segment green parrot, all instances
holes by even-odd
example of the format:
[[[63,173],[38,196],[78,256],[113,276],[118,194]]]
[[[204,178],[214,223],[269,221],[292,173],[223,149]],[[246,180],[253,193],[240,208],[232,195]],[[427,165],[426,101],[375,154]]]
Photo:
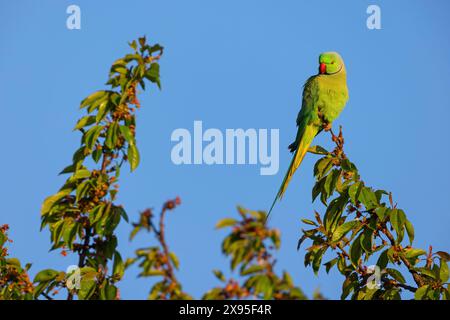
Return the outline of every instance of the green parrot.
[[[277,200],[281,199],[294,173],[301,163],[309,148],[315,136],[323,130],[327,131],[331,129],[331,124],[339,115],[347,103],[348,97],[348,91],[346,81],[346,70],[343,60],[339,54],[335,52],[326,52],[319,55],[319,74],[310,77],[306,82],[303,89],[302,106],[297,118],[297,122],[298,130],[295,141],[289,146],[289,150],[294,153],[292,161],[269,211],[268,216],[269,216]]]

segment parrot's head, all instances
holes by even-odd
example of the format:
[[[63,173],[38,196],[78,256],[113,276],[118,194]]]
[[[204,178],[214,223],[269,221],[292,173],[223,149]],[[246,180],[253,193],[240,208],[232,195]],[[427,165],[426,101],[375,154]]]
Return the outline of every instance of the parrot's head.
[[[319,74],[334,74],[339,72],[345,68],[343,60],[340,55],[336,52],[325,52],[319,55]]]

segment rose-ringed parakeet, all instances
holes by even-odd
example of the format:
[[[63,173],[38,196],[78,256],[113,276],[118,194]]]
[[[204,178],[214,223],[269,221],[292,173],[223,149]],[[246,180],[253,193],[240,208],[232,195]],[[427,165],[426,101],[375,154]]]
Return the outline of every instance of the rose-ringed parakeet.
[[[297,122],[298,130],[295,141],[289,147],[290,151],[295,153],[277,195],[269,211],[270,214],[277,200],[281,199],[294,173],[301,163],[309,148],[315,136],[323,130],[330,131],[332,122],[337,118],[343,109],[348,99],[348,91],[346,81],[346,71],[344,63],[340,55],[335,52],[326,52],[319,55],[319,74],[310,77],[306,82],[303,89],[302,106],[297,118]]]

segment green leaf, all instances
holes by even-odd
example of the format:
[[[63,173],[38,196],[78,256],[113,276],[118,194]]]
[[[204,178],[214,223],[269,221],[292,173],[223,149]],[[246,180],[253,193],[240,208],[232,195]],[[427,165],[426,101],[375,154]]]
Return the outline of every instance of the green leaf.
[[[154,53],[155,52],[159,51],[161,55],[163,51],[163,47],[162,46],[158,44],[154,44],[153,46],[148,46],[147,48],[148,52],[150,55]]]
[[[314,170],[314,176],[315,176],[317,180],[319,180],[326,175],[333,165],[332,160],[334,160],[330,157],[323,157],[315,163]]]
[[[90,280],[95,279],[98,274],[98,272],[92,267],[84,266],[86,267],[81,268],[80,272],[82,277],[85,279]]]
[[[111,284],[107,283],[106,283],[103,289],[103,295],[102,295],[105,300],[116,300],[117,296],[117,292],[118,288]]]
[[[62,232],[65,220],[60,220],[58,221],[52,225],[51,224],[52,237],[52,241],[54,244],[58,244],[62,236]]]
[[[441,258],[440,263],[439,276],[442,283],[446,283],[449,278],[449,269],[447,263],[447,262],[442,259]]]
[[[335,258],[325,263],[324,265],[326,268],[326,272],[329,273],[329,270],[338,262],[339,258],[338,256],[337,258]]]
[[[73,173],[76,169],[76,164],[72,164],[70,165],[65,167],[59,174],[59,175],[69,173]]]
[[[45,282],[53,280],[59,273],[58,271],[51,269],[45,269],[36,274],[36,275],[34,278],[33,283],[40,282]]]
[[[126,65],[113,65],[112,69],[111,67],[111,72],[116,72],[120,74],[126,75],[128,71],[128,69],[124,66]]]
[[[91,279],[87,279],[83,276],[80,285],[80,289],[78,292],[78,298],[81,300],[88,300],[94,293],[96,289],[96,281]]]
[[[426,251],[422,249],[419,249],[411,248],[409,249],[405,249],[405,256],[408,260],[409,259],[415,258],[421,255],[425,255],[426,253]]]
[[[333,194],[336,187],[337,182],[341,173],[341,171],[337,169],[333,169],[332,171],[327,177],[324,184],[324,189],[327,196],[327,198]]]
[[[86,153],[85,155],[86,148],[85,145],[83,145],[75,151],[73,155],[72,160],[74,167],[74,169],[77,169],[79,164],[80,166],[82,162],[86,157]],[[82,143],[85,143],[84,140],[85,142],[86,132],[83,136],[82,141]]]
[[[358,282],[356,278],[355,280],[355,275],[353,272],[350,276],[346,277],[345,281],[343,282],[342,289],[341,300],[343,300],[358,286]]]
[[[7,237],[3,234],[5,233],[0,232],[0,247],[2,247],[6,241],[7,239]]]
[[[306,224],[311,225],[317,226],[316,222],[313,221],[308,219],[301,219],[302,222]]]
[[[103,128],[102,126],[92,126],[84,135],[84,141],[86,145],[87,148],[92,151],[94,148],[100,134]]]
[[[95,163],[98,163],[101,158],[101,157],[103,153],[102,149],[97,149],[97,148],[93,151],[92,155],[92,159],[93,159]]]
[[[343,170],[356,173],[357,171],[357,169],[355,165],[347,159],[343,159],[341,162],[341,166]]]
[[[415,300],[421,300],[427,296],[428,288],[429,290],[429,285],[425,285],[417,289],[414,296]]]
[[[385,195],[389,195],[389,193],[387,191],[383,190],[379,190],[381,189],[377,190],[376,189],[375,193],[377,197],[377,201],[380,202],[384,194]]]
[[[373,300],[374,295],[378,292],[378,289],[377,288],[373,289],[369,289],[367,288],[365,292],[365,295],[363,300]]]
[[[361,235],[360,242],[362,249],[367,253],[365,254],[370,254],[372,251],[372,240],[373,232],[372,230],[367,228],[367,229],[364,230]]]
[[[311,146],[308,150],[308,152],[315,154],[323,155],[327,155],[330,153],[327,150],[320,146],[316,145],[317,146]]]
[[[134,239],[134,238],[137,234],[140,230],[141,232],[141,227],[139,226],[135,226],[137,227],[134,227],[130,234],[129,241],[130,239],[130,241]]]
[[[401,300],[401,295],[400,297],[399,289],[389,289],[383,294],[383,298],[386,300]]]
[[[288,286],[293,286],[294,284],[293,285],[293,280],[291,276],[288,272],[284,271],[283,272],[282,279]]]
[[[166,273],[162,270],[150,269],[152,270],[146,270],[142,272],[139,276],[142,277],[161,276],[162,276]]]
[[[410,245],[412,245],[414,238],[414,228],[411,222],[410,221],[406,219],[405,223],[405,227],[408,235],[408,237],[410,241]]]
[[[81,199],[87,194],[91,187],[90,184],[91,183],[88,179],[77,186],[76,193],[76,199],[77,203]]]
[[[86,98],[81,102],[80,108],[83,108],[91,104],[95,101],[105,97],[106,94],[107,96],[107,92],[105,91],[98,91],[96,92],[95,92]]]
[[[376,265],[382,270],[384,270],[386,267],[389,261],[388,254],[388,250],[390,249],[385,249],[380,255],[377,261]]]
[[[218,229],[226,227],[236,225],[238,221],[236,219],[230,218],[226,218],[221,220],[215,225],[216,229]]]
[[[37,299],[46,288],[48,287],[49,283],[50,282],[44,281],[46,282],[41,282],[37,285],[34,287],[33,292],[33,296]]]
[[[332,242],[336,242],[340,240],[351,230],[355,228],[360,225],[360,221],[356,220],[354,220],[345,223],[339,226],[333,233],[332,238]]]
[[[171,260],[173,264],[176,269],[179,269],[179,260],[177,256],[176,257],[175,253],[171,252],[169,254],[170,260]]]
[[[64,224],[62,232],[62,236],[65,243],[69,248],[72,248],[73,242],[75,240],[76,234],[78,230],[79,225],[71,218],[69,218]]]
[[[318,195],[322,192],[323,192],[323,187],[325,180],[325,178],[323,178],[316,182],[315,184],[312,191],[312,201],[314,202]]]
[[[140,161],[140,157],[139,152],[136,146],[134,144],[128,146],[128,155],[127,153],[129,164],[130,162],[131,171],[134,171],[137,167],[138,166]]]
[[[217,279],[218,279],[223,282],[227,281],[226,280],[225,276],[223,274],[220,270],[213,270],[213,272]]]
[[[160,67],[158,63],[152,63],[149,69],[146,71],[145,76],[146,78],[152,82],[157,84],[157,85],[161,90],[160,77]]]
[[[443,300],[448,300],[446,301],[450,300],[450,296],[449,285],[447,285],[447,288],[443,288]]]
[[[97,114],[95,117],[95,121],[96,123],[100,123],[104,118],[106,114],[109,109],[109,106],[110,104],[108,100],[105,100],[99,105]]]
[[[84,169],[79,169],[81,170],[77,170],[72,177],[74,179],[81,179],[88,178],[92,175],[91,174],[90,170]]]
[[[420,272],[423,275],[425,275],[432,278],[433,279],[437,279],[437,277],[435,273],[431,270],[425,267],[421,267],[419,268],[415,268],[415,270]]]
[[[361,192],[358,198],[359,201],[365,206],[367,210],[369,210],[373,209],[378,206],[378,202],[375,193],[369,188],[365,187],[363,188],[362,188]]]
[[[118,277],[119,280],[123,277],[125,269],[123,261],[121,256],[119,252],[117,251],[115,251],[114,256],[113,271],[113,275]]]
[[[133,73],[134,77],[137,77],[135,78],[140,79],[144,77],[145,71],[145,66],[143,65],[139,65],[132,70],[134,71]]]
[[[339,222],[342,215],[344,209],[347,203],[348,199],[347,195],[342,195],[337,198],[333,199],[328,206],[324,216],[324,226],[326,231],[333,231],[336,227],[338,222]]]
[[[353,204],[357,205],[357,201],[362,189],[363,185],[363,183],[358,181],[350,186],[348,190],[349,196]]]
[[[386,214],[388,210],[388,208],[384,207],[378,207],[375,211],[376,215],[378,216],[379,220],[384,221],[384,220],[386,216]]]
[[[133,41],[129,43],[129,45],[132,49],[137,50],[137,44],[136,40],[133,40]]]
[[[362,250],[360,242],[360,239],[362,235],[362,232],[353,242],[351,245],[350,250],[350,259],[353,265],[356,267],[358,266],[358,262],[362,254]]]
[[[125,60],[121,58],[120,58],[116,60],[115,60],[112,65],[112,67],[117,66],[126,66],[126,64],[127,64]]]
[[[113,122],[109,127],[106,134],[105,145],[110,149],[114,149],[117,143],[118,137],[118,126],[117,122]]]
[[[397,209],[393,209],[391,212],[390,217],[390,221],[392,226],[396,232],[398,237],[397,241],[398,241],[399,244],[402,240],[403,238],[403,230],[405,225],[406,219],[406,217],[403,211],[404,210]]]
[[[338,259],[337,265],[338,269],[341,274],[346,275],[347,266],[345,257],[341,256]]]
[[[326,250],[326,249],[322,248],[315,252],[313,261],[312,266],[315,275],[317,275],[320,268],[321,262],[324,254]]]
[[[271,294],[273,290],[272,285],[272,283],[269,277],[265,275],[262,275],[257,277],[255,285],[255,293],[257,294],[261,293],[264,295],[264,299],[267,299]]]
[[[46,198],[43,203],[41,210],[41,215],[45,215],[50,211],[54,204],[72,192],[72,188],[66,188],[61,190],[57,193],[53,195]]]
[[[6,261],[8,265],[13,266],[17,268],[21,268],[21,265],[19,259],[15,258],[8,258],[10,259],[6,259]]]
[[[112,259],[116,251],[118,242],[117,241],[117,237],[114,235],[107,235],[111,237],[109,241],[107,242],[105,247],[104,254],[107,259]]]
[[[121,127],[120,125],[120,130],[125,139],[130,145],[135,144],[135,140],[134,137],[131,132],[130,128],[127,126],[122,125]]]
[[[99,221],[102,218],[105,205],[106,204],[102,203],[101,204],[93,208],[89,213],[89,219],[91,224],[93,225]]]
[[[265,269],[266,268],[262,265],[253,265],[242,271],[241,272],[241,276],[243,276],[259,272]]]
[[[115,206],[114,209],[114,211],[118,213],[128,224],[129,220],[128,216],[126,212],[123,208],[124,207],[119,206]]]
[[[129,62],[133,60],[134,60],[139,63],[140,62],[142,62],[142,56],[138,54],[127,54],[123,59],[124,61],[128,63]]]
[[[395,269],[389,268],[385,268],[386,272],[396,280],[401,283],[403,284],[407,282],[406,281],[402,274],[397,270]]]
[[[77,123],[74,129],[74,130],[78,130],[85,127],[90,125],[94,123],[95,123],[96,118],[93,116],[88,115],[80,119]]]
[[[146,36],[142,36],[144,37],[139,37],[138,40],[141,47],[145,47],[146,43]],[[142,48],[141,50],[143,50]]]
[[[120,222],[121,217],[120,212],[119,212],[114,208],[115,209],[111,210],[111,214],[106,214],[106,211],[104,214],[102,219],[100,223],[102,227],[102,231],[100,233],[104,235],[108,235],[112,234],[115,229]]]

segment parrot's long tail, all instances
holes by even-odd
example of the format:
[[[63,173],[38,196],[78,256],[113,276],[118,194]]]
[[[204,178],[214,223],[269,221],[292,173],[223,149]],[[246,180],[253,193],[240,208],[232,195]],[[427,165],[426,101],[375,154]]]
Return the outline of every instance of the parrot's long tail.
[[[296,150],[287,172],[276,196],[267,215],[266,220],[267,221],[277,200],[281,200],[293,175],[303,160],[314,138],[318,131],[317,126],[310,125],[305,127],[302,134]]]

